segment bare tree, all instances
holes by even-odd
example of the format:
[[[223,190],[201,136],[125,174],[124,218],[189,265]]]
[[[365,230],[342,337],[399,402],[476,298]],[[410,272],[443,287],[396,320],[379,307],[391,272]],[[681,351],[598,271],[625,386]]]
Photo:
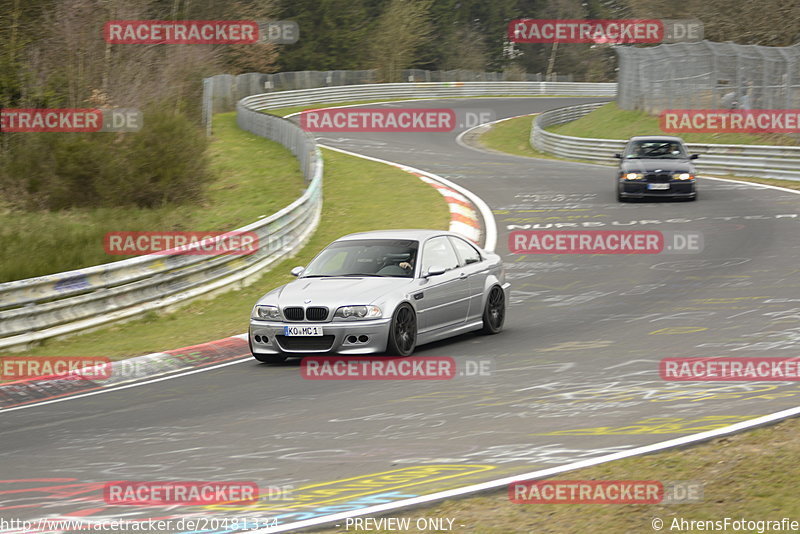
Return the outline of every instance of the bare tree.
[[[433,0],[391,0],[378,19],[371,41],[370,50],[371,65],[378,70],[378,78],[383,81],[391,82],[400,80],[401,71],[411,66],[414,60],[416,51],[430,39],[432,29],[430,9]]]
[[[451,70],[460,69],[480,72],[485,70],[487,62],[486,44],[482,34],[468,26],[464,26],[455,30],[447,40],[444,55],[441,66],[445,70]]]
[[[199,101],[199,88],[203,77],[220,71],[218,48],[213,45],[141,44],[108,44],[102,37],[103,26],[106,21],[118,19],[142,19],[150,6],[150,0],[60,0],[44,18],[48,31],[28,48],[29,68],[33,82],[28,86],[29,100],[42,101],[47,98],[56,98],[50,104],[81,108],[85,104],[143,108],[153,101],[171,105],[175,111],[187,111],[190,99]]]

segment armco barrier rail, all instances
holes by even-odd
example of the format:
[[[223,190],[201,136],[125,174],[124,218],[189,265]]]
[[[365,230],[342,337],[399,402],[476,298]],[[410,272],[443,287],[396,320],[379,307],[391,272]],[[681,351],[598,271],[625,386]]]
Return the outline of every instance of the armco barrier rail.
[[[533,96],[540,95],[615,96],[616,83],[535,82],[433,82],[426,83],[367,84],[277,92],[245,98],[237,103],[237,122],[241,128],[276,141],[289,148],[298,159],[309,185],[302,197],[274,215],[236,230],[255,232],[259,237],[259,250],[251,255],[198,256],[194,255],[148,255],[98,266],[24,280],[0,284],[0,349],[25,348],[38,341],[95,327],[114,321],[137,317],[148,310],[161,309],[237,284],[243,284],[255,278],[262,269],[298,250],[311,234],[318,223],[322,202],[322,160],[313,138],[290,121],[259,112],[259,110],[310,104],[359,100],[505,95]]]
[[[793,146],[739,145],[687,143],[688,151],[702,155],[695,164],[699,172],[711,174],[729,174],[733,175],[794,180],[800,180],[800,147]],[[617,161],[613,156],[623,150],[627,140],[572,137],[549,132],[545,128],[575,120],[598,108],[603,102],[562,108],[543,113],[534,118],[530,141],[531,146],[539,151],[570,159],[578,159],[605,164],[613,164]]]
[[[417,83],[366,84],[275,92],[247,97],[242,100],[255,109],[271,109],[303,105],[364,100],[467,97],[513,95],[520,96],[559,95],[570,96],[616,96],[616,83],[542,82],[426,82]]]
[[[288,120],[256,112],[240,105],[237,119],[240,127],[278,142],[289,149],[298,159],[309,186],[300,198],[275,214],[241,228],[236,232],[254,232],[259,238],[259,247],[255,253],[247,255],[147,255],[97,266],[29,279],[0,284],[0,348],[8,350],[25,348],[38,341],[98,326],[113,321],[135,317],[149,310],[164,308],[236,284],[245,284],[254,279],[265,267],[296,252],[310,236],[319,221],[322,203],[322,159],[313,137]]]
[[[330,71],[311,71],[281,72],[272,74],[256,73],[246,73],[237,75],[221,74],[205,78],[203,91],[204,113],[209,117],[215,113],[233,110],[237,101],[248,96],[270,92],[366,84],[375,84],[378,77],[378,70],[332,70]],[[496,72],[479,72],[464,70],[436,71],[410,69],[402,71],[400,82],[458,82],[473,81],[498,82],[515,80],[524,81],[545,81],[543,74],[526,73],[517,78],[511,78],[512,73]],[[572,75],[558,75],[546,81],[560,82],[573,82]]]

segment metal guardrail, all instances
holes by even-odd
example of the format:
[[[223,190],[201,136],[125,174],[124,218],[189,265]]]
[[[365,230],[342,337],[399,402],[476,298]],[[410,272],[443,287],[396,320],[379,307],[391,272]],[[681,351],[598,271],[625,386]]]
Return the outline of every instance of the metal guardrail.
[[[178,254],[153,254],[67,272],[0,284],[0,348],[8,350],[26,348],[37,341],[92,328],[114,321],[138,316],[149,310],[161,309],[235,285],[243,285],[254,280],[264,268],[298,251],[314,231],[320,218],[322,202],[322,159],[313,137],[288,120],[254,111],[239,103],[237,121],[241,128],[278,142],[289,149],[298,159],[308,185],[301,197],[275,214],[236,230],[234,232],[254,232],[259,238],[257,251],[247,255],[223,255],[209,256]]]
[[[740,145],[687,143],[688,151],[702,155],[695,163],[699,172],[710,174],[729,174],[741,176],[795,180],[800,180],[800,146]],[[573,121],[604,105],[604,103],[595,103],[556,109],[540,114],[534,119],[530,139],[531,146],[539,151],[570,159],[577,159],[606,164],[617,164],[613,154],[622,152],[627,141],[620,139],[607,139],[575,137],[562,135],[547,131],[548,127]]]
[[[415,98],[443,98],[511,95],[520,96],[562,95],[567,96],[615,96],[617,83],[543,82],[522,82],[441,82],[374,84],[355,85],[284,91],[251,96],[241,100],[256,109],[271,109],[313,104],[363,100],[371,100]]]
[[[246,73],[237,75],[223,74],[212,76],[203,80],[204,115],[209,117],[215,113],[225,112],[234,110],[236,102],[243,98],[253,95],[272,92],[352,85],[375,84],[378,77],[378,70],[332,70],[330,71],[312,71],[282,72],[270,74],[258,73]],[[548,80],[541,74],[526,73],[517,78],[511,78],[511,73],[497,72],[479,72],[464,70],[438,71],[409,69],[403,70],[399,82],[462,82],[469,81],[498,82],[515,80],[520,81],[534,81],[573,82],[572,75],[558,75]]]

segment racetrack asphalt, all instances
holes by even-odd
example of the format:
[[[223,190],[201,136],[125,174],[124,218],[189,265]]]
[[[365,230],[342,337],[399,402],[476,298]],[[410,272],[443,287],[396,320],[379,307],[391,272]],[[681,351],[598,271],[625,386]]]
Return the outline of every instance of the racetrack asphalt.
[[[612,167],[510,156],[463,146],[455,141],[462,128],[449,133],[318,133],[320,143],[434,172],[478,194],[493,210],[498,228],[497,252],[503,256],[513,289],[504,332],[493,337],[470,334],[417,348],[416,356],[450,356],[459,361],[490,362],[491,373],[442,381],[304,381],[297,360],[277,367],[245,358],[241,363],[154,384],[0,414],[2,425],[0,516],[30,518],[65,516],[146,518],[202,514],[213,517],[278,516],[283,523],[376,502],[389,501],[585,459],[710,429],[800,405],[800,388],[796,382],[669,382],[658,377],[661,358],[699,356],[796,356],[800,343],[799,194],[724,181],[700,179],[698,201],[616,203]],[[623,255],[521,255],[508,252],[508,234],[515,229],[558,229],[691,231],[703,234],[703,251],[689,254]],[[249,480],[266,486],[293,486],[295,501],[179,508],[106,507],[98,488],[112,480]],[[497,119],[603,99],[579,98],[486,98],[369,105],[373,107],[453,107],[459,110],[491,111]]]

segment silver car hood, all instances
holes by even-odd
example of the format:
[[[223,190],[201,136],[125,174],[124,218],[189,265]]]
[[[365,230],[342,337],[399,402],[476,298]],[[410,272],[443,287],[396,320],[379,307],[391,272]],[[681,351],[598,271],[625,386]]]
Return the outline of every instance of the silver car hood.
[[[258,303],[263,304],[276,304],[281,307],[318,305],[332,308],[345,305],[365,305],[370,304],[389,292],[402,292],[409,291],[415,279],[394,277],[331,277],[329,278],[301,278],[285,285],[265,295]]]

